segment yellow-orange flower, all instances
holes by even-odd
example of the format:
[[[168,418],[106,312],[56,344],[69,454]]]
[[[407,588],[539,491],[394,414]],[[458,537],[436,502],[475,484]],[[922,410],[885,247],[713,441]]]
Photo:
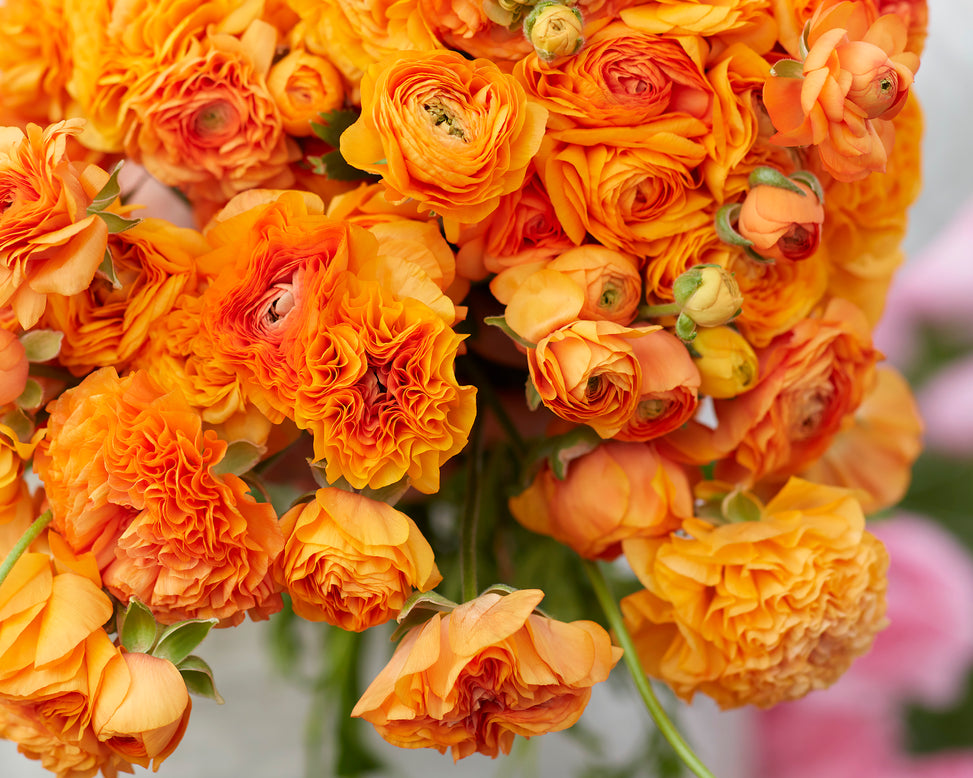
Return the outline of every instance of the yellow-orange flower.
[[[793,479],[766,505],[761,519],[715,526],[699,518],[685,521],[681,532],[664,538],[627,540],[622,547],[645,589],[622,599],[622,611],[647,672],[669,684],[679,696],[689,701],[697,691],[711,696],[723,709],[750,704],[765,708],[833,684],[856,657],[868,651],[877,632],[884,626],[887,555],[881,543],[866,530],[862,510],[850,491]]]
[[[358,121],[341,134],[341,154],[356,168],[380,175],[393,198],[414,198],[423,207],[456,222],[471,223],[487,217],[498,205],[500,197],[520,188],[543,136],[547,110],[527,101],[524,89],[489,60],[467,60],[452,51],[401,52],[369,69],[361,83],[362,114]]]
[[[546,464],[526,491],[510,499],[510,511],[522,525],[534,532],[552,537],[586,558],[613,559],[621,553],[621,542],[632,537],[664,535],[678,528],[682,519],[692,516],[692,496],[688,477],[684,468],[663,456],[652,445],[609,441],[589,452],[569,461],[566,478],[560,480]]]
[[[728,398],[736,396],[752,388],[758,379],[758,359],[751,346],[739,332],[728,326],[699,329],[692,343],[693,359],[699,371],[701,380],[699,388],[700,393],[715,398]]]
[[[604,681],[621,654],[601,627],[591,621],[559,622],[532,612],[544,596],[540,590],[521,590],[504,596],[488,592],[444,615],[439,613],[408,632],[390,661],[364,693],[351,714],[371,722],[382,737],[398,747],[432,747],[443,753],[450,748],[455,761],[477,752],[493,757],[510,751],[516,734],[528,737],[568,728],[579,719],[588,701],[593,684]]]
[[[4,556],[11,549],[39,512],[40,495],[35,497],[25,478],[27,463],[31,457],[38,441],[43,434],[43,430],[37,431],[31,441],[21,441],[14,430],[4,424],[0,424],[0,556]]]
[[[109,366],[122,370],[139,352],[157,321],[167,314],[182,293],[195,290],[196,280],[195,259],[209,248],[202,236],[194,230],[175,227],[163,220],[149,218],[109,238],[109,248],[120,287],[116,289],[107,279],[98,278],[84,291],[69,297],[50,295],[44,321],[45,325],[64,333],[58,361],[77,375],[82,375],[98,367]]]
[[[120,380],[112,368],[103,368],[60,396],[52,406],[45,446],[35,454],[35,468],[44,482],[56,526],[74,552],[94,551],[107,589],[125,603],[134,596],[147,605],[162,624],[190,618],[217,618],[229,624],[239,623],[248,611],[253,618],[264,618],[282,605],[270,569],[284,543],[271,505],[253,501],[246,484],[234,475],[217,475],[212,469],[223,457],[227,445],[212,432],[203,433],[200,418],[177,393],[163,391],[141,371]]]
[[[28,376],[29,366],[25,349],[15,333],[0,329],[0,405],[5,405],[12,402],[18,398],[25,388]]]
[[[105,223],[98,215],[86,215],[86,209],[108,177],[95,166],[76,166],[66,156],[67,137],[79,133],[84,121],[75,119],[56,123],[44,129],[30,124],[25,132],[13,127],[0,128],[0,306],[11,305],[18,321],[24,329],[33,326],[44,311],[48,293],[74,294],[86,289],[104,257],[108,233]]]
[[[317,121],[320,114],[339,108],[344,104],[345,90],[340,74],[333,64],[325,58],[301,49],[294,49],[274,64],[267,76],[267,87],[275,101],[281,116],[283,129],[291,135],[307,136],[312,134],[311,121]]]
[[[286,542],[280,561],[280,579],[291,598],[295,614],[311,621],[325,621],[346,630],[359,632],[395,617],[414,588],[425,592],[438,584],[442,578],[435,564],[432,549],[412,520],[389,505],[354,493],[329,487],[317,490],[314,502],[294,507],[280,519]]]

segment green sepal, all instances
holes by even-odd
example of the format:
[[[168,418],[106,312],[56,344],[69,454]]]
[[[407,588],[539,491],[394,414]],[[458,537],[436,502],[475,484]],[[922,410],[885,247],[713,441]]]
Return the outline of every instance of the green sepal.
[[[590,452],[599,446],[603,442],[601,437],[591,427],[580,425],[568,432],[558,435],[542,438],[528,453],[527,460],[532,463],[546,460],[555,477],[562,481],[566,477],[569,465],[573,460]]]
[[[158,626],[154,617],[150,610],[136,598],[132,598],[120,619],[121,623],[119,637],[122,646],[131,653],[150,653],[156,642],[158,631]]]
[[[117,234],[125,231],[139,224],[142,220],[138,218],[131,218],[123,217],[111,212],[105,211],[99,211],[95,213],[107,224],[109,234]]]
[[[391,636],[390,640],[397,641],[409,630],[427,621],[437,613],[449,613],[459,605],[432,590],[427,592],[415,592],[405,602],[396,619],[398,626]]]
[[[53,330],[39,329],[29,331],[22,334],[19,339],[25,350],[28,362],[37,363],[47,362],[59,355],[64,335],[63,332]]]
[[[112,170],[108,181],[96,195],[86,210],[87,215],[97,215],[106,223],[110,235],[125,231],[139,223],[142,219],[134,219],[123,217],[104,210],[120,197],[120,187],[118,183],[118,177],[123,161],[119,161]]]
[[[748,179],[748,183],[751,188],[761,185],[770,186],[787,190],[806,198],[807,193],[793,181],[775,168],[765,166],[761,166],[754,169],[751,173]]]
[[[337,109],[332,111],[319,114],[322,122],[311,122],[311,127],[315,135],[334,149],[318,157],[307,157],[307,161],[314,173],[326,176],[329,180],[350,181],[378,178],[349,164],[340,153],[340,135],[359,119],[359,112],[351,109]]]
[[[521,336],[512,329],[506,321],[505,316],[488,316],[483,319],[484,323],[490,326],[494,326],[500,329],[512,340],[525,348],[530,349],[536,348],[536,344],[532,343]]]
[[[208,619],[196,619],[183,621],[168,627],[163,631],[151,653],[157,657],[167,659],[175,665],[182,663],[203,640],[208,634],[212,627],[220,621],[215,618]]]
[[[111,284],[114,289],[120,289],[122,285],[116,274],[110,249],[106,249],[102,262],[96,272],[100,274]]]
[[[810,19],[805,25],[799,40],[799,50],[802,61],[806,59],[809,53],[809,45]]]
[[[16,436],[19,441],[23,443],[29,442],[36,428],[33,418],[21,408],[17,407],[9,411],[0,419],[0,423],[9,428]]]
[[[525,385],[526,402],[529,410],[535,411],[544,403],[538,391],[531,378],[529,376]]]
[[[35,410],[43,403],[43,389],[39,382],[31,378],[28,378],[24,389],[14,402],[20,408],[27,410]]]
[[[349,127],[357,121],[360,115],[358,111],[351,109],[336,109],[331,111],[320,113],[321,122],[311,122],[311,127],[315,135],[333,148],[338,148],[341,134]]]
[[[752,260],[761,264],[770,265],[775,264],[775,259],[762,256],[756,252],[753,248],[748,246],[749,247],[744,247],[744,253]]]
[[[683,341],[688,343],[695,339],[697,326],[694,320],[684,313],[681,313],[677,319],[674,329],[676,336]]]
[[[753,497],[746,492],[736,491],[727,495],[724,499],[721,506],[723,516],[728,522],[760,521],[763,513],[761,504]]]
[[[347,162],[339,150],[335,149],[319,156],[306,158],[313,172],[318,175],[323,175],[330,180],[341,181],[378,180],[378,177],[354,167]]]
[[[217,475],[232,474],[238,476],[251,470],[256,464],[260,462],[267,450],[265,446],[259,446],[247,440],[239,440],[229,443],[222,459],[212,467],[212,472]]]
[[[801,182],[808,186],[816,196],[823,206],[824,200],[824,191],[818,178],[811,172],[807,170],[799,170],[790,176],[790,180]]]
[[[742,236],[732,224],[738,219],[742,207],[740,203],[723,205],[715,214],[714,223],[715,230],[721,241],[730,245],[748,247],[753,245],[752,241]]]
[[[224,704],[224,700],[215,687],[213,672],[207,663],[198,656],[190,655],[176,666],[179,671],[186,685],[188,691],[192,694],[212,699],[218,704]]]
[[[803,78],[803,63],[799,61],[791,59],[781,59],[771,68],[771,76],[783,78]]]
[[[480,597],[489,594],[498,594],[502,596],[506,596],[520,590],[516,588],[505,584],[496,583],[481,592]],[[539,607],[535,607],[531,612],[546,618],[552,618],[549,614]]]

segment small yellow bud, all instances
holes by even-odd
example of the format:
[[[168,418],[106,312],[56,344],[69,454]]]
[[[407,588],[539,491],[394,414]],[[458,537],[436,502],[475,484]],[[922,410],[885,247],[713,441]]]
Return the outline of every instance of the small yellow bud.
[[[560,57],[576,54],[584,44],[582,15],[576,8],[556,2],[544,2],[537,4],[524,22],[524,31],[527,38],[534,47],[536,53],[542,60],[549,62]]]
[[[727,326],[700,329],[692,343],[693,358],[701,377],[700,393],[719,399],[734,397],[753,387],[758,379],[758,359],[751,346],[739,332]]]
[[[740,313],[743,300],[743,296],[736,281],[728,271],[718,265],[698,265],[684,272],[676,281],[673,286],[675,302],[679,305],[682,314],[700,327],[714,327],[728,323]]]

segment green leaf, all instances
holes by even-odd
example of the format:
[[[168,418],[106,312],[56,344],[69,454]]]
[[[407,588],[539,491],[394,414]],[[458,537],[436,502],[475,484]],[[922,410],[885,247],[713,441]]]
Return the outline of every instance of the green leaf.
[[[43,401],[43,389],[39,382],[29,377],[26,382],[24,390],[15,402],[18,407],[29,410],[37,409]]]
[[[142,221],[138,218],[131,218],[123,217],[111,212],[105,211],[99,211],[95,213],[107,224],[109,234],[115,234],[123,232],[135,226]]]
[[[212,467],[212,472],[218,475],[229,474],[240,475],[249,471],[261,460],[267,450],[265,446],[259,446],[247,440],[238,440],[229,443],[222,459]]]
[[[86,211],[89,216],[100,212],[113,203],[120,195],[120,187],[118,183],[118,176],[124,161],[119,161],[112,170],[108,181],[96,195]]]
[[[59,354],[64,334],[58,331],[42,329],[28,331],[18,338],[25,349],[27,361],[37,363],[46,362],[54,358]]]
[[[323,166],[325,176],[331,180],[342,181],[371,180],[378,180],[375,176],[352,166],[344,159],[339,150],[336,149],[321,156],[320,161]]]
[[[803,63],[792,59],[781,59],[771,68],[771,75],[775,77],[788,78],[803,78]]]
[[[484,323],[488,325],[497,327],[503,331],[507,336],[520,345],[528,349],[534,349],[537,345],[525,339],[513,330],[508,324],[504,316],[488,316],[483,319]]]
[[[543,401],[532,380],[528,377],[525,387],[527,405],[530,411],[535,411],[542,405]]]
[[[123,647],[131,653],[149,653],[155,644],[158,628],[154,617],[150,610],[136,598],[132,598],[122,617],[122,624],[119,636]]]
[[[803,183],[811,189],[817,197],[820,203],[824,204],[824,191],[819,180],[811,171],[805,170],[799,170],[790,176],[791,180]]]
[[[316,136],[334,148],[338,148],[341,134],[349,127],[357,121],[360,115],[358,111],[351,109],[338,109],[320,114],[321,123],[311,121],[311,126]]]
[[[799,186],[781,172],[775,168],[765,166],[761,166],[754,169],[751,173],[748,179],[748,183],[751,188],[761,185],[770,186],[787,190],[806,198],[807,193]]]
[[[177,666],[186,659],[208,634],[210,630],[220,620],[212,618],[208,619],[187,620],[168,627],[161,634],[155,647],[151,653],[156,657],[165,658]]]
[[[109,249],[106,249],[105,254],[97,272],[109,281],[114,289],[120,289],[122,285],[118,278],[114,267],[111,253]]]
[[[190,693],[212,699],[220,705],[224,704],[224,700],[215,687],[213,672],[207,663],[198,656],[190,655],[176,666],[182,676]]]

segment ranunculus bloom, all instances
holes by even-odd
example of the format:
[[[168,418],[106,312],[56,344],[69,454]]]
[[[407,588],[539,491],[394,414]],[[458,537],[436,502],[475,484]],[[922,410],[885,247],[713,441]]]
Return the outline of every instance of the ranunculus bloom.
[[[739,332],[728,326],[699,329],[692,343],[693,359],[700,374],[699,393],[715,398],[727,398],[734,397],[752,388],[758,378],[758,359],[751,346]]]
[[[202,236],[194,230],[178,228],[160,219],[149,218],[122,232],[109,237],[109,248],[121,288],[115,289],[107,279],[98,278],[84,291],[69,297],[51,295],[43,324],[64,333],[58,361],[77,375],[82,375],[98,367],[109,366],[122,370],[143,346],[156,322],[168,313],[182,293],[194,291],[196,286],[196,259],[209,248]]]
[[[809,50],[799,77],[772,77],[766,82],[763,95],[765,105],[778,132],[770,141],[786,146],[816,145],[823,165],[837,180],[850,181],[864,178],[872,171],[884,171],[895,132],[889,121],[903,106],[919,64],[918,55],[906,51],[907,33],[905,21],[896,14],[886,14],[877,18],[869,3],[843,1],[823,3],[811,19],[807,39]]]
[[[178,187],[192,199],[225,202],[238,192],[259,186],[287,186],[292,180],[288,166],[298,152],[283,130],[281,115],[264,81],[276,41],[275,32],[267,23],[257,21],[242,38],[215,33],[180,59],[144,77],[125,94],[124,105],[135,117],[125,137],[125,152],[165,184]]]
[[[77,166],[66,155],[67,138],[81,131],[83,120],[73,119],[42,128],[29,124],[26,134],[16,127],[0,127],[0,306],[11,305],[20,325],[25,328],[33,326],[44,311],[48,293],[75,294],[87,288],[104,257],[108,233],[106,224],[98,215],[86,215],[86,209],[107,179],[106,174],[95,166]]]
[[[652,445],[609,441],[569,462],[566,478],[559,480],[547,464],[541,469],[527,490],[510,499],[510,511],[522,525],[534,532],[552,537],[586,558],[614,559],[621,551],[621,541],[634,537],[663,535],[678,528],[682,520],[692,515],[692,496],[686,470],[657,451]]]
[[[556,330],[539,342],[527,355],[531,379],[544,405],[565,420],[589,425],[603,438],[613,437],[628,423],[638,408],[643,386],[642,368],[634,350],[634,342],[661,328],[657,327],[628,328],[608,321],[577,320]]]
[[[270,570],[284,543],[271,505],[253,501],[244,482],[232,474],[218,475],[212,469],[223,457],[227,446],[211,431],[203,433],[201,420],[178,393],[161,390],[143,371],[119,379],[112,368],[103,368],[60,396],[52,406],[44,448],[35,454],[34,465],[45,485],[56,527],[75,552],[94,551],[107,589],[122,602],[135,596],[149,607],[162,624],[190,618],[217,618],[228,624],[238,624],[248,610],[253,618],[265,618],[282,604]]]
[[[744,300],[737,283],[732,274],[718,264],[703,264],[689,269],[676,280],[673,286],[674,301],[680,306],[681,312],[698,325],[702,327],[713,327],[727,324],[741,312]]]
[[[295,49],[273,65],[267,77],[267,87],[274,99],[281,114],[283,128],[289,135],[306,136],[313,134],[311,122],[320,120],[319,114],[343,107],[345,91],[339,72],[329,60],[301,49]]]
[[[428,622],[409,631],[386,666],[366,690],[351,714],[368,720],[387,741],[401,747],[451,749],[455,761],[477,752],[493,757],[511,750],[515,735],[529,737],[570,727],[579,719],[589,699],[592,686],[606,679],[623,652],[613,646],[605,630],[591,621],[563,623],[532,612],[545,595],[539,590],[520,590],[504,596],[493,592],[461,605],[447,615],[437,613]]]
[[[15,333],[0,328],[0,405],[5,405],[12,402],[18,398],[24,390],[28,378],[29,366],[25,349]]]
[[[804,191],[804,195],[777,186],[759,185],[750,190],[743,202],[737,227],[740,234],[752,242],[754,251],[767,259],[778,259],[803,260],[811,256],[818,248],[825,211],[814,192],[806,184],[794,182]]]
[[[622,610],[647,672],[669,684],[680,697],[690,700],[697,691],[710,695],[723,709],[749,704],[765,708],[830,685],[871,645],[877,632],[884,626],[887,555],[881,543],[866,530],[860,506],[849,491],[793,479],[766,506],[760,520],[717,525],[696,518],[684,522],[681,533],[658,539],[639,539],[623,542],[623,549],[645,589],[622,599]]]
[[[546,265],[547,269],[559,272],[574,280],[585,292],[584,304],[578,316],[587,319],[601,319],[627,325],[633,320],[642,298],[642,284],[637,261],[631,256],[593,244],[580,246],[562,253]]]
[[[166,659],[139,653],[121,653],[112,659],[105,671],[101,686],[94,700],[92,727],[98,738],[128,761],[146,768],[151,763],[154,771],[175,749],[181,740],[187,726],[192,706],[185,683],[177,668]]]
[[[296,506],[280,518],[286,542],[279,564],[279,577],[290,597],[296,614],[310,621],[325,621],[346,630],[359,632],[387,621],[395,616],[414,589],[427,592],[442,580],[435,563],[432,549],[412,520],[386,503],[332,487],[317,490],[314,502]]]
[[[367,71],[361,86],[362,114],[358,121],[341,134],[341,153],[353,166],[381,176],[393,199],[415,198],[423,207],[456,222],[471,223],[487,217],[498,205],[500,197],[519,188],[543,137],[547,110],[527,101],[523,88],[491,62],[484,60],[468,61],[456,52],[447,51],[401,52]]]
[[[6,425],[0,423],[0,556],[4,556],[15,544],[40,512],[41,494],[33,495],[32,490],[25,477],[28,463],[40,438],[44,434],[43,429],[36,432],[31,441],[22,442],[13,429]]]

